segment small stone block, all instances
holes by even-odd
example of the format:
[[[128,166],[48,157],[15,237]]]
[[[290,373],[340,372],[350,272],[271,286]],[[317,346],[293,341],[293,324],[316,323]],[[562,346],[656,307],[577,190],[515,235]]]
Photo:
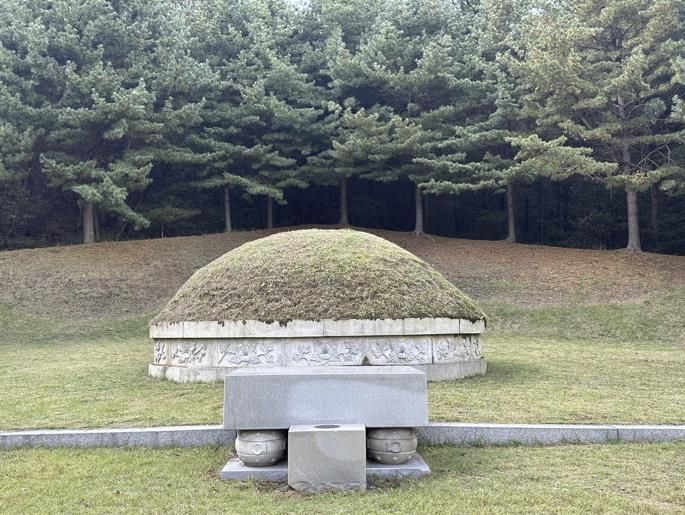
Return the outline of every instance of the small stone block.
[[[362,490],[366,489],[366,446],[365,427],[361,424],[321,424],[319,425],[295,425],[290,428],[288,435],[288,484],[295,490],[312,493],[331,491]]]
[[[430,474],[430,468],[419,454],[415,454],[406,464],[382,464],[374,462],[370,460],[367,461],[367,479],[380,479],[384,480],[397,479],[418,479]]]
[[[274,465],[266,467],[250,467],[245,465],[237,458],[231,458],[222,469],[220,473],[220,479],[225,480],[251,480],[281,482],[286,482],[288,475],[288,461],[284,460]]]
[[[225,378],[224,427],[231,429],[283,429],[300,424],[363,424],[370,427],[409,427],[424,426],[428,424],[426,374],[411,367],[399,366],[369,366],[355,367],[331,366],[319,367],[299,367],[239,368],[228,373]]]

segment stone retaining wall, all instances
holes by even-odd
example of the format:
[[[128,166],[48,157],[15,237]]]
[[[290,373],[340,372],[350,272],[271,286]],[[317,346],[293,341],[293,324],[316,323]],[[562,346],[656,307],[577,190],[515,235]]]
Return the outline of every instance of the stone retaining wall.
[[[154,342],[153,361],[149,367],[149,374],[154,377],[165,378],[178,382],[209,381],[222,381],[227,371],[238,367],[315,366],[407,365],[416,366],[427,373],[429,380],[455,379],[486,373],[486,364],[481,352],[480,334],[484,329],[484,321],[472,322],[467,320],[436,318],[434,319],[293,321],[285,325],[255,321],[235,322],[185,322],[152,326],[149,333]]]

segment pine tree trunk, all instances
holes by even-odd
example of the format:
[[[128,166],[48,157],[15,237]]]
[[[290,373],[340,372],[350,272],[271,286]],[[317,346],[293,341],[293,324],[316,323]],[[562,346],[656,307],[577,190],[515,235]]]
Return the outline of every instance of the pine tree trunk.
[[[650,218],[650,228],[652,235],[652,239],[656,242],[658,239],[658,234],[659,230],[658,223],[658,193],[656,185],[652,184],[650,188],[650,198],[651,202],[650,205],[651,209]]]
[[[343,177],[340,182],[340,217],[339,224],[345,226],[349,225],[348,213],[347,196],[347,178]]]
[[[230,203],[230,195],[229,186],[225,186],[223,192],[224,195],[223,200],[224,205],[225,225],[225,232],[232,232],[232,227]]]
[[[423,196],[420,189],[417,184],[415,187],[415,224],[414,233],[418,235],[423,234],[424,230],[423,217]]]
[[[83,237],[83,244],[93,243],[95,240],[94,215],[94,205],[90,202],[84,201],[82,207],[82,215]]]
[[[632,251],[641,251],[638,208],[638,196],[636,191],[626,185],[627,205],[628,231],[628,241],[626,249]],[[621,148],[621,170],[626,178],[630,175],[632,167],[632,161],[630,148],[628,143],[624,141]],[[627,118],[625,111],[625,104],[623,99],[620,95],[617,100],[620,118],[626,122]]]
[[[100,241],[100,233],[99,216],[99,212],[97,208],[94,204],[93,209],[93,220],[94,228],[95,242]]]
[[[626,247],[627,250],[636,251],[641,251],[638,210],[638,196],[636,191],[626,188],[627,200],[628,232],[628,243]]]
[[[273,220],[273,199],[269,196],[267,196],[267,229],[272,229],[274,225]]]
[[[507,210],[508,232],[506,239],[506,241],[513,243],[517,241],[516,238],[515,210],[514,197],[514,192],[513,183],[509,182],[507,185],[506,193],[507,197]]]

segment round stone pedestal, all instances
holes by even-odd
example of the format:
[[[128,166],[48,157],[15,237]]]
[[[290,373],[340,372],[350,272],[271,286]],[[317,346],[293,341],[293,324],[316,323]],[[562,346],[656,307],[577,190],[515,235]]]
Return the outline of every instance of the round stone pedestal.
[[[417,438],[412,428],[379,428],[377,429],[367,429],[367,453],[369,458],[378,463],[391,465],[407,463],[415,455],[417,447]]]
[[[235,441],[235,447],[238,457],[246,466],[257,467],[263,467],[270,466],[280,461],[283,457],[285,453],[287,444],[287,435],[285,431],[269,430],[240,430]]]

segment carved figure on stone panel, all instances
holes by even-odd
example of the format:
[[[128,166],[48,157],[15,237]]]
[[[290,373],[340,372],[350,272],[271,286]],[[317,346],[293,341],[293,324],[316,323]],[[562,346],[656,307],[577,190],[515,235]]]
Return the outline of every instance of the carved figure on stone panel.
[[[435,349],[437,361],[456,361],[455,351],[455,347],[452,341],[448,338],[444,338],[439,340],[437,344]]]
[[[477,336],[471,336],[471,359],[481,359],[482,355],[481,354],[481,349],[479,339]]]
[[[162,363],[166,361],[167,354],[166,351],[166,344],[159,342],[155,342],[153,363],[156,364]]]
[[[480,358],[480,346],[477,338],[467,335],[444,336],[436,341],[434,348],[436,362],[447,362],[468,361]]]
[[[178,344],[173,347],[172,358],[180,364],[185,365],[193,363],[200,363],[206,355],[207,349],[207,344],[198,344],[197,343],[190,345],[180,345]]]
[[[320,343],[301,343],[296,346],[294,351],[291,356],[293,361],[299,364],[314,364],[319,365],[349,363],[354,363],[358,361],[361,356],[361,350],[358,344],[346,342],[324,342]]]
[[[427,357],[427,352],[425,348],[425,342],[382,340],[372,343],[371,348],[371,355],[378,361],[385,363],[415,363],[425,361]]]
[[[256,365],[268,365],[277,363],[277,357],[276,346],[272,344],[257,344],[235,343],[231,343],[219,346],[219,355],[218,364],[229,363],[235,366]]]

